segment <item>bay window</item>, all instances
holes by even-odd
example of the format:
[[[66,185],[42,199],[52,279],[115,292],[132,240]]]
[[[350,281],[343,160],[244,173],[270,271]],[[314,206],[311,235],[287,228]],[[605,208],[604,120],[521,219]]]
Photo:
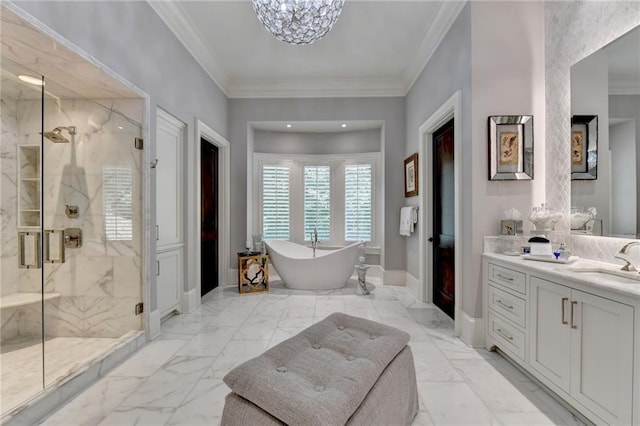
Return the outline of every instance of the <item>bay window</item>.
[[[347,244],[356,241],[367,241],[370,247],[378,247],[380,207],[376,195],[381,193],[381,178],[376,171],[379,161],[379,153],[350,154],[346,155],[280,155],[255,153],[254,157],[256,174],[253,198],[258,208],[253,216],[254,229],[262,233],[264,239],[282,239],[303,243],[310,240],[315,229],[318,233],[318,240],[327,246]]]

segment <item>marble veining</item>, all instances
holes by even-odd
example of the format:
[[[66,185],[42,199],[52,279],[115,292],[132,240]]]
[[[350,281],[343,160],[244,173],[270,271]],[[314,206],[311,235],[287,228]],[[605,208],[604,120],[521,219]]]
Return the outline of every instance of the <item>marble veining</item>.
[[[545,145],[546,179],[545,183],[546,203],[566,213],[559,229],[569,230],[569,214],[571,203],[570,152],[567,140],[570,133],[571,108],[570,103],[570,67],[603,46],[640,24],[640,3],[633,1],[610,2],[602,1],[556,2],[545,2],[545,50],[546,138]],[[629,240],[610,238],[571,235],[570,245],[575,254],[585,258],[610,262],[614,260],[609,255]]]
[[[470,348],[454,335],[453,322],[433,305],[418,302],[405,287],[387,287],[374,281],[372,294],[365,296],[355,295],[356,280],[352,280],[345,288],[331,291],[302,291],[289,289],[274,281],[269,292],[239,295],[236,287],[217,288],[203,299],[203,304],[191,313],[173,316],[162,323],[161,336],[143,348],[76,398],[42,421],[43,425],[93,424],[104,425],[204,425],[219,424],[226,394],[230,391],[221,380],[229,370],[299,332],[306,326],[323,319],[330,309],[370,318],[410,332],[420,399],[420,410],[413,425],[509,425],[522,424],[551,425],[584,425],[580,421],[504,358],[483,348]],[[110,386],[117,386],[121,392],[104,392]],[[255,333],[247,330],[264,323]]]

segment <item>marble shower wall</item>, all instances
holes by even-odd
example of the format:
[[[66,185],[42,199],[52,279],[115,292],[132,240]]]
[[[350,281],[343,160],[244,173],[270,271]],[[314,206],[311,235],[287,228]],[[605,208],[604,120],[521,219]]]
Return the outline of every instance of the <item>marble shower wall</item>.
[[[18,289],[17,246],[16,241],[17,213],[15,208],[17,200],[16,179],[16,164],[18,133],[17,101],[3,98],[0,100],[1,118],[0,171],[0,255],[0,296],[16,293]],[[2,340],[15,338],[18,334],[18,313],[16,309],[0,310],[0,319],[1,323],[0,332]]]
[[[141,102],[136,100],[100,101],[104,106],[92,101],[82,100],[52,99],[45,101],[44,128],[48,131],[60,126],[76,126],[77,134],[73,137],[63,130],[63,135],[70,139],[71,143],[54,143],[45,139],[44,148],[44,177],[43,181],[44,207],[44,229],[80,228],[83,232],[83,246],[79,248],[67,248],[65,264],[44,264],[45,292],[61,295],[45,303],[45,333],[49,336],[101,337],[120,337],[128,331],[142,329],[141,316],[134,316],[134,305],[142,300],[142,273],[141,269],[142,239],[142,152],[133,148],[134,138],[142,136],[140,125],[115,111],[139,112],[134,118],[138,120],[143,111]],[[15,202],[7,199],[16,192],[14,182],[12,191],[5,191],[4,181],[16,181],[14,146],[13,159],[2,157],[2,206],[9,206],[11,210],[3,211],[3,253],[2,284],[3,292],[40,292],[40,271],[17,269],[16,211]],[[132,221],[120,221],[132,229],[132,237],[116,240],[106,235],[103,208],[103,171],[108,168],[118,168],[131,176]],[[40,144],[40,101],[17,101],[16,112],[19,144]],[[19,308],[16,317],[18,335],[36,335],[40,333],[40,307],[38,303]],[[79,206],[79,218],[68,218],[65,213],[66,204]],[[5,164],[9,169],[12,164],[14,171],[5,172]],[[7,115],[3,109],[3,125]],[[5,322],[3,317],[3,340],[5,329]],[[17,284],[4,286],[9,281]]]
[[[546,116],[546,203],[563,211],[568,218],[571,204],[570,153],[568,143],[570,132],[570,66],[584,58],[640,24],[640,2],[631,1],[625,2],[592,1],[564,2],[545,2]],[[570,241],[573,252],[581,257],[612,262],[614,253],[629,240],[614,238],[572,235]],[[640,253],[634,251],[632,254],[636,263],[640,261]],[[569,230],[568,219],[561,224],[564,230]]]

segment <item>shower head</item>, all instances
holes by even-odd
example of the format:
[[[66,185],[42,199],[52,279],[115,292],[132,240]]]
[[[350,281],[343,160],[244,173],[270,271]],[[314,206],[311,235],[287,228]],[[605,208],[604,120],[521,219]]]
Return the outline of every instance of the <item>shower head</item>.
[[[72,136],[76,134],[77,130],[75,126],[70,126],[66,127],[63,126],[55,128],[51,131],[44,133],[44,136],[51,141],[55,143],[69,143],[69,139],[68,139],[62,135],[62,131],[65,130]]]

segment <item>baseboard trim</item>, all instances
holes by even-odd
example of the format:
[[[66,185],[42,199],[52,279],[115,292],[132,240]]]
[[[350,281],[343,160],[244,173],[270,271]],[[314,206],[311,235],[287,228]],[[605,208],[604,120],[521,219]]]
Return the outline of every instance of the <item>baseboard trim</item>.
[[[181,303],[181,313],[187,313],[191,312],[197,308],[200,304],[199,289],[191,289],[191,290],[183,292]]]
[[[484,322],[483,318],[474,318],[461,311],[462,316],[460,337],[468,346],[476,348],[485,347],[485,335]]]
[[[406,271],[405,280],[405,285],[410,293],[418,300],[422,300],[421,295],[421,291],[420,287],[419,280],[410,273]]]
[[[383,270],[383,281],[384,285],[399,286],[406,286],[406,271],[402,270]]]
[[[149,337],[151,341],[161,334],[161,320],[160,313],[158,309],[150,312],[149,315]]]

